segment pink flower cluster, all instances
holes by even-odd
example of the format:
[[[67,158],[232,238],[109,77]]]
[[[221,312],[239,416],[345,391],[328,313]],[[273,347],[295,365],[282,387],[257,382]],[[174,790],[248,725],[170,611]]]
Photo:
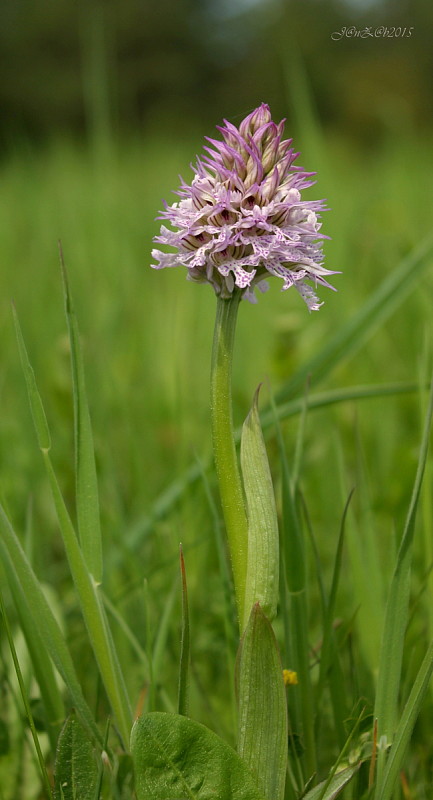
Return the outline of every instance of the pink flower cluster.
[[[310,179],[314,175],[293,164],[299,154],[293,151],[292,140],[282,140],[284,120],[277,125],[272,121],[269,107],[263,104],[242,121],[238,129],[227,120],[218,128],[224,141],[207,138],[211,146],[204,147],[208,154],[197,161],[191,186],[183,181],[177,193],[181,199],[165,209],[158,218],[170,222],[173,231],[162,225],[155,242],[175,248],[172,252],[152,250],[152,256],[158,263],[151,266],[158,269],[183,265],[188,269],[187,278],[193,281],[211,283],[217,295],[227,298],[238,288],[246,299],[255,302],[254,287],[264,292],[268,287],[265,278],[273,275],[283,279],[283,291],[294,286],[310,310],[317,310],[321,305],[313,289],[319,284],[333,289],[324,276],[334,273],[324,268],[321,240],[327,238],[320,231],[319,212],[325,209],[324,201],[301,200],[301,191],[315,183]]]

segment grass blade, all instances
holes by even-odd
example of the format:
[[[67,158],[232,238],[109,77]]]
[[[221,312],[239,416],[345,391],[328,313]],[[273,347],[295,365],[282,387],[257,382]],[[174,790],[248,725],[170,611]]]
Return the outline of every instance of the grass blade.
[[[164,690],[156,683],[155,676],[160,676],[163,668],[163,663],[167,653],[167,643],[170,632],[170,627],[174,606],[178,592],[178,582],[175,581],[169,594],[165,596],[163,610],[159,620],[156,633],[152,643],[152,632],[150,620],[150,595],[148,581],[145,580],[143,586],[143,595],[146,619],[146,650],[150,667],[149,680],[149,687],[147,707],[147,711],[154,711],[156,704],[156,691],[161,697]],[[174,707],[169,709],[174,711]]]
[[[128,696],[101,599],[98,595],[95,581],[89,572],[54,472],[48,449],[44,447],[41,450],[59,523],[63,541],[72,577],[78,594],[80,605],[92,647],[109,700],[115,715],[120,735],[126,747],[128,741],[132,718]],[[34,373],[31,367],[17,317],[15,313],[15,319],[20,355],[28,391],[29,399],[32,409],[41,409],[47,430],[46,421],[41,399],[36,384]],[[32,413],[34,420],[40,422],[41,414]],[[43,430],[39,432],[37,428],[38,441]]]
[[[0,590],[0,611],[2,616],[8,642],[12,657],[17,678],[25,710],[36,752],[41,774],[42,783],[46,797],[51,800],[52,794],[43,756],[30,706],[29,700],[14,643],[9,623],[4,605],[2,594]]]
[[[418,281],[421,273],[431,261],[433,250],[433,236],[428,236],[416,250],[404,258],[396,268],[391,271],[364,304],[317,353],[292,376],[276,395],[277,404],[293,396],[303,389],[308,376],[311,376],[311,385],[315,385],[328,374],[336,365],[356,352],[401,303]]]
[[[99,498],[91,422],[86,392],[84,368],[77,320],[70,291],[61,245],[59,243],[60,258],[63,280],[66,316],[69,334],[71,358],[74,410],[76,477],[76,503],[79,535],[82,552],[88,569],[97,584],[102,581],[102,546],[99,507]]]
[[[181,544],[179,551],[180,561],[181,580],[182,592],[182,624],[181,647],[179,678],[178,705],[178,713],[185,716],[188,714],[189,694],[189,680],[190,644],[190,633],[189,620],[188,597],[186,575],[184,558]]]
[[[327,800],[330,796],[329,789],[340,765],[343,761],[344,758],[355,735],[358,730],[364,714],[364,710],[362,710],[351,731],[340,753],[336,762],[331,770],[329,775],[323,786],[322,790],[318,796],[318,800]]]
[[[33,369],[30,363],[24,342],[15,307],[13,304],[12,309],[19,350],[25,379],[31,413],[33,420],[38,443],[41,451],[49,451],[51,446],[51,440],[46,417],[41,398],[37,388]]]
[[[260,415],[262,429],[265,430],[275,424],[275,417],[280,420],[286,419],[301,413],[306,406],[307,410],[317,410],[344,402],[418,392],[420,384],[409,382],[356,386],[327,391],[308,395],[306,399],[302,397],[275,405],[275,415],[273,410],[264,410]],[[201,466],[193,463],[181,477],[169,484],[161,493],[154,502],[150,512],[136,521],[126,532],[125,537],[129,548],[134,548],[152,531],[156,522],[166,517],[191,485],[199,479],[203,470],[209,467],[211,458]],[[241,437],[241,429],[236,429],[235,434],[235,439],[238,444]]]
[[[148,581],[146,578],[143,583],[143,594],[145,621],[145,643],[147,660],[149,667],[147,686],[143,694],[143,698],[145,702],[145,710],[150,712],[155,710],[155,685],[154,676],[155,672],[154,665],[154,655],[152,651],[152,635],[150,605],[150,594]],[[138,716],[136,708],[134,718]],[[171,594],[174,597],[173,587]]]
[[[359,769],[360,765],[359,764],[346,768],[333,777],[329,784],[327,779],[303,796],[301,800],[334,800],[341,792],[344,788],[352,779]],[[322,793],[325,788],[325,794]]]
[[[201,471],[202,483],[212,520],[212,526],[217,553],[219,572],[223,597],[223,604],[222,615],[224,623],[225,641],[225,652],[228,674],[228,683],[231,703],[232,729],[236,729],[237,717],[237,709],[235,689],[235,666],[234,655],[237,649],[238,633],[238,626],[234,593],[230,572],[228,555],[226,551],[226,542],[223,533],[223,526],[211,490],[208,479],[201,463],[197,460],[198,465]]]
[[[146,676],[146,680],[149,678],[150,668],[147,655],[134,632],[131,629],[120,612],[115,605],[105,594],[101,593],[101,595],[105,608],[108,613],[115,621],[138,658],[144,670]]]
[[[380,800],[390,800],[396,784],[401,768],[406,749],[410,741],[416,720],[423,703],[429,684],[433,670],[433,641],[426,653],[415,680],[396,731],[393,743],[388,757],[380,792]]]
[[[223,524],[218,512],[217,506],[214,500],[208,478],[200,461],[197,458],[197,462],[200,469],[203,487],[212,520],[212,525],[217,552],[220,575],[224,598],[224,618],[227,646],[227,652],[234,652],[237,646],[238,632],[234,592],[230,571],[228,555],[226,549],[226,541],[223,532]],[[230,673],[233,677],[233,687],[234,685],[234,663],[231,655],[227,655],[230,666]]]
[[[343,745],[344,728],[343,723],[346,711],[345,704],[344,686],[342,682],[343,677],[339,657],[336,651],[333,623],[337,593],[341,569],[346,517],[354,489],[352,490],[347,500],[343,513],[335,558],[330,594],[328,600],[325,599],[323,630],[323,636],[320,661],[319,676],[316,691],[316,705],[319,705],[326,680],[330,677],[330,691],[334,712],[336,732],[341,746]],[[332,672],[336,672],[337,686],[333,678]]]
[[[414,393],[419,391],[419,383],[404,383],[377,384],[346,387],[312,394],[275,405],[275,414],[280,421],[302,413],[304,409],[308,411],[317,410],[344,402],[348,402],[366,399],[371,399],[408,393]],[[274,424],[275,417],[274,412],[271,408],[261,413],[261,423],[264,430]]]
[[[96,584],[88,571],[71,521],[62,496],[48,453],[43,453],[47,473],[72,577],[78,594],[80,605],[92,647],[109,700],[114,712],[119,731],[125,746],[128,742],[132,717],[127,692],[101,599]]]
[[[347,517],[345,538],[355,596],[359,605],[356,615],[356,623],[359,639],[359,648],[372,676],[377,674],[379,653],[385,613],[385,600],[383,583],[380,579],[380,563],[377,550],[377,540],[371,518],[371,505],[368,492],[363,489],[367,479],[364,460],[362,456],[359,438],[357,436],[357,472],[355,476],[357,487],[357,500],[361,518],[350,509]],[[336,440],[336,451],[340,477],[342,499],[345,500],[348,490],[347,473],[341,440]]]
[[[381,648],[378,682],[374,715],[378,725],[379,744],[384,736],[388,744],[392,741],[395,732],[397,715],[404,642],[408,617],[413,540],[416,515],[428,450],[433,408],[433,381],[432,381],[428,408],[426,416],[416,476],[409,509],[388,597]],[[381,797],[381,778],[384,761],[384,748],[379,752],[378,767],[378,780],[376,794],[376,800]]]
[[[314,727],[313,695],[311,683],[308,634],[308,616],[305,547],[304,538],[292,489],[291,477],[281,429],[275,416],[275,421],[282,474],[282,562],[284,566],[289,599],[291,625],[289,629],[291,668],[297,673],[299,684],[296,689],[293,725],[301,732],[305,749],[305,761],[308,777],[316,771],[316,761]]]
[[[3,564],[13,601],[29,653],[35,678],[39,687],[46,717],[47,731],[52,751],[55,752],[58,737],[65,714],[64,704],[57,682],[49,653],[39,632],[33,621],[27,599],[22,590],[16,572],[11,566],[9,559],[3,559]]]
[[[27,559],[19,541],[1,505],[0,506],[0,526],[2,533],[0,540],[0,552],[2,560],[6,565],[8,573],[14,571],[23,596],[27,603],[33,626],[38,630],[45,647],[68,688],[74,706],[94,739],[102,743],[102,737],[97,727],[93,716],[84,698],[82,692],[66,642],[36,577]]]

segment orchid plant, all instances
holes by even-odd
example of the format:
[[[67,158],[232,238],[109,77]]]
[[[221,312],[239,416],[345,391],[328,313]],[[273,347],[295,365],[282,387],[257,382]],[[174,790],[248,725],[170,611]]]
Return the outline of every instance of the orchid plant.
[[[211,370],[211,416],[214,459],[229,548],[240,631],[242,636],[238,657],[238,754],[252,775],[257,790],[253,795],[249,787],[240,797],[260,797],[269,800],[284,800],[286,783],[288,726],[284,683],[297,683],[296,672],[283,669],[271,624],[277,613],[279,593],[279,528],[272,480],[258,414],[258,389],[243,428],[239,469],[233,428],[231,377],[237,314],[242,299],[257,302],[255,291],[266,292],[269,276],[283,279],[282,291],[294,287],[312,312],[322,306],[314,290],[319,285],[332,289],[326,278],[334,273],[324,268],[320,214],[325,208],[324,200],[305,200],[300,193],[313,184],[313,174],[294,164],[299,154],[294,152],[291,139],[283,139],[284,120],[276,125],[266,104],[262,104],[242,121],[238,129],[227,120],[218,128],[223,140],[208,138],[207,154],[197,160],[191,185],[182,181],[177,202],[166,206],[159,219],[170,222],[171,230],[163,224],[155,242],[174,248],[169,252],[153,249],[154,269],[186,266],[188,280],[213,286],[217,299]],[[140,735],[147,735],[151,719],[148,715],[137,722],[133,734],[136,750],[143,754],[145,747]],[[149,770],[145,764],[140,774],[148,781]],[[186,745],[180,741],[180,752],[186,752]]]
[[[48,800],[131,800],[332,800],[347,789],[352,800],[392,800],[405,752],[433,672],[433,644],[427,650],[403,709],[399,714],[400,684],[405,631],[409,613],[409,592],[414,525],[426,459],[433,403],[431,391],[412,498],[400,543],[386,609],[373,718],[363,708],[349,709],[339,695],[341,670],[333,623],[344,533],[344,512],[329,595],[322,585],[323,633],[315,683],[311,678],[305,550],[298,502],[276,410],[269,415],[275,428],[281,467],[281,499],[276,500],[258,406],[259,386],[242,429],[239,457],[232,413],[232,366],[237,317],[242,300],[257,303],[257,294],[267,290],[269,277],[282,279],[282,290],[295,289],[311,312],[323,305],[316,293],[318,286],[334,290],[327,277],[336,272],[324,268],[320,214],[326,210],[324,200],[307,200],[301,194],[314,183],[313,174],[298,166],[291,139],[283,139],[284,122],[274,123],[268,105],[262,104],[236,126],[227,120],[218,129],[222,139],[209,138],[205,155],[197,160],[191,185],[182,181],[177,200],[160,214],[164,223],[154,241],[172,250],[153,249],[154,269],[182,266],[192,282],[210,284],[216,294],[216,315],[211,363],[210,402],[214,462],[229,551],[237,616],[238,647],[235,674],[237,705],[237,750],[210,729],[189,717],[189,668],[191,644],[186,569],[181,549],[182,627],[177,713],[157,711],[144,698],[133,719],[130,697],[106,611],[116,613],[105,594],[96,466],[78,327],[62,253],[61,258],[72,367],[75,430],[77,531],[65,502],[52,464],[50,431],[17,316],[14,312],[18,343],[31,411],[63,542],[89,642],[112,715],[103,734],[85,696],[62,629],[5,510],[0,506],[0,561],[31,658],[45,713],[48,736],[55,757],[54,778],[47,769],[1,592],[0,607],[41,774],[42,796]],[[395,295],[407,287],[429,254],[428,246],[401,264],[392,280],[381,285],[364,309],[329,342],[318,360],[329,364],[373,323],[374,312],[394,309]],[[340,753],[325,778],[318,754],[317,713],[328,681]],[[118,619],[139,652],[152,690],[152,663],[119,615]],[[56,674],[68,690],[69,716]],[[281,663],[280,646],[283,638],[286,663]]]
[[[248,515],[234,447],[231,401],[231,371],[236,321],[240,300],[258,301],[253,290],[265,291],[269,288],[266,277],[274,276],[283,279],[282,291],[295,287],[310,310],[319,310],[321,304],[313,289],[318,284],[333,289],[324,277],[334,273],[323,267],[322,239],[327,238],[321,231],[320,212],[325,209],[325,202],[301,199],[301,191],[311,186],[313,174],[294,164],[299,153],[294,152],[291,139],[283,139],[284,120],[277,125],[272,119],[269,107],[263,104],[245,118],[237,128],[227,120],[219,128],[223,141],[207,137],[212,147],[206,146],[207,155],[197,161],[191,186],[182,181],[178,194],[181,199],[165,209],[160,218],[170,222],[174,230],[169,230],[163,225],[155,241],[175,248],[174,253],[153,249],[157,269],[182,265],[187,268],[187,278],[192,281],[211,284],[217,297],[217,305],[211,375],[211,406],[214,455],[222,506],[230,548],[236,596],[241,626],[244,620],[249,555]],[[262,583],[268,593],[278,584],[278,570],[273,567]],[[247,616],[255,599],[249,588],[257,579],[251,576],[248,585]]]

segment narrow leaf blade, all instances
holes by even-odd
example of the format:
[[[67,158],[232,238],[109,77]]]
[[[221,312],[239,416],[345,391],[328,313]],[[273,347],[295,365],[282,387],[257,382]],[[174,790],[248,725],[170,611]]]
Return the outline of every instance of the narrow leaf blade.
[[[63,699],[56,679],[51,658],[43,640],[37,628],[34,624],[28,601],[22,590],[16,571],[11,566],[10,559],[2,559],[13,601],[30,656],[35,677],[39,687],[46,717],[47,731],[53,751],[55,750],[57,739],[60,731],[60,727],[65,715]]]
[[[89,635],[90,640],[109,699],[115,714],[120,734],[125,745],[129,738],[131,719],[131,713],[128,695],[103,606],[97,592],[97,585],[87,566],[53,468],[48,449],[44,446],[41,449],[71,573],[79,597],[80,605]],[[36,404],[37,413],[32,413],[36,427],[41,416],[45,417],[41,399],[37,389],[33,371],[30,365],[23,338],[18,325],[20,353],[27,385],[30,405]],[[39,440],[43,433],[36,429]]]
[[[79,533],[81,546],[86,564],[96,583],[100,583],[102,579],[102,541],[100,523],[99,498],[92,429],[86,390],[84,369],[78,324],[74,309],[61,248],[60,255],[63,279],[65,303],[70,343],[74,409],[76,476],[76,501]]]
[[[308,607],[305,546],[304,535],[291,485],[291,475],[280,425],[274,408],[274,419],[276,427],[278,445],[282,470],[282,561],[288,593],[291,625],[288,630],[289,639],[287,648],[292,660],[290,666],[297,674],[299,682],[293,697],[293,714],[290,708],[291,721],[295,731],[301,735],[305,750],[304,761],[307,774],[311,776],[316,770],[316,749],[315,745],[313,695],[310,672],[310,649],[308,639]]]
[[[409,509],[388,597],[382,640],[377,691],[376,695],[375,716],[378,721],[378,738],[386,737],[389,744],[392,740],[396,725],[405,633],[408,617],[412,555],[415,521],[428,450],[433,408],[433,381],[432,381],[417,470]]]
[[[134,522],[126,532],[125,536],[129,547],[133,549],[151,533],[157,521],[166,517],[174,506],[189,488],[193,484],[199,479],[202,473],[202,467],[193,462],[182,475],[167,486],[155,500],[149,512]],[[419,391],[419,384],[409,383],[388,384],[356,386],[312,394],[307,398],[308,409],[313,410],[322,408],[343,402],[410,393]],[[275,414],[279,420],[290,418],[300,413],[305,404],[303,398],[298,398],[285,402],[279,403],[275,410],[261,412],[262,429],[266,429],[274,424]],[[241,430],[235,430],[235,441],[239,442],[241,435]],[[118,555],[112,554],[112,560],[116,561]],[[204,464],[205,468],[210,464],[210,460]]]
[[[424,701],[433,671],[433,643],[431,643],[421,665],[402,714],[388,758],[381,787],[380,800],[389,800],[392,796],[403,762],[406,749],[410,741],[415,723]]]
[[[188,715],[189,693],[189,672],[190,650],[190,637],[189,614],[187,585],[185,565],[182,547],[180,544],[180,565],[182,593],[182,624],[181,649],[179,675],[178,702],[178,711],[180,715]]]
[[[56,478],[48,452],[43,455],[53,498],[70,569],[79,599],[81,609],[91,644],[109,700],[113,709],[120,734],[124,744],[128,741],[130,731],[131,715],[129,700],[122,672],[120,668],[111,633],[97,586],[85,563],[73,526]]]
[[[328,780],[322,782],[304,796],[301,800],[334,800],[342,791],[345,787],[352,779],[359,769],[359,764],[343,769],[334,776],[326,789],[325,794],[322,793]]]
[[[407,255],[391,273],[387,275],[374,292],[360,308],[358,312],[349,318],[341,327],[308,362],[301,367],[286,383],[278,393],[276,399],[279,403],[294,396],[302,389],[308,376],[311,376],[311,385],[314,385],[331,372],[335,366],[358,350],[362,345],[392,313],[415,286],[421,273],[431,262],[433,250],[433,238],[430,234],[417,249]]]
[[[19,541],[1,505],[0,506],[0,557],[7,566],[7,572],[14,571],[21,589],[23,596],[27,602],[32,621],[53,661],[68,688],[74,705],[93,737],[97,740],[102,741],[101,737],[93,716],[84,698],[67,645],[57,622],[42,591],[38,581],[27,559]]]
[[[341,667],[336,647],[333,624],[336,600],[342,561],[342,557],[346,518],[351,498],[354,490],[352,490],[346,503],[343,513],[335,558],[330,594],[326,606],[323,625],[323,633],[318,682],[316,692],[316,703],[319,703],[325,683],[331,672],[336,672],[339,678],[336,687],[331,676],[330,688],[335,714],[335,719],[340,735],[344,732],[342,714],[337,712],[345,707],[344,685]]]
[[[33,420],[38,443],[40,450],[47,451],[51,448],[51,440],[46,417],[41,398],[36,384],[34,372],[29,360],[22,333],[17,314],[14,306],[12,306],[13,315],[18,345],[21,362],[27,389],[30,408]]]
[[[7,637],[21,696],[36,752],[41,774],[42,785],[47,796],[51,800],[51,789],[45,763],[31,708],[30,700],[27,687],[24,680],[16,650],[14,641],[8,618],[6,612],[1,591],[0,592],[0,615],[3,619],[3,624],[5,628]]]

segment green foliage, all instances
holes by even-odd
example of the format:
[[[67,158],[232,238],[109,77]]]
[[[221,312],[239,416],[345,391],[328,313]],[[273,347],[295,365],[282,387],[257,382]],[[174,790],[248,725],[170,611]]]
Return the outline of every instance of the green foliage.
[[[344,683],[344,676],[339,652],[333,627],[333,622],[335,618],[337,593],[341,572],[346,517],[353,491],[349,496],[343,514],[335,557],[330,592],[327,598],[324,588],[316,545],[314,541],[315,554],[317,558],[317,570],[319,579],[323,618],[323,634],[319,672],[315,694],[315,706],[319,706],[326,683],[328,683],[332,702],[335,728],[340,747],[344,746],[345,736],[344,723],[348,716],[347,701]]]
[[[268,800],[283,800],[286,780],[288,731],[286,703],[281,661],[276,640],[270,623],[257,602],[251,610],[249,620],[242,638],[238,656],[237,679],[239,702],[238,741],[238,752],[249,767],[255,777],[258,786]]]
[[[359,765],[348,767],[339,772],[329,781],[327,780],[322,782],[304,796],[302,800],[334,800],[343,790],[352,779],[359,769]]]
[[[4,756],[8,754],[10,746],[10,740],[8,728],[5,720],[0,718],[0,756]]]
[[[401,541],[389,593],[383,632],[382,645],[375,708],[375,716],[377,720],[377,734],[380,742],[387,744],[393,741],[398,711],[402,663],[409,608],[410,585],[415,522],[427,457],[433,411],[433,381],[432,383],[429,403],[421,446],[417,473],[405,527]],[[379,752],[376,800],[383,797],[382,785],[384,762],[384,748]],[[426,658],[424,669],[425,677],[417,679],[417,684],[427,680],[431,670],[431,653]],[[418,696],[422,689],[417,689],[408,705],[412,712],[413,705],[420,709],[421,703]]]
[[[69,333],[71,357],[74,409],[76,476],[76,499],[79,535],[81,547],[87,568],[97,584],[102,582],[102,546],[99,513],[99,500],[92,429],[85,385],[85,377],[78,325],[71,295],[62,251],[60,251],[65,299],[65,307]]]
[[[46,0],[36,7],[30,0],[22,0],[16,9],[3,4],[0,19],[0,99],[4,112],[0,130],[10,143],[22,130],[47,138],[54,133],[86,128],[91,137],[108,135],[114,127],[128,130],[159,125],[182,132],[187,121],[202,125],[225,113],[231,115],[254,107],[260,97],[269,97],[284,110],[286,103],[282,74],[286,73],[292,96],[290,115],[307,141],[311,136],[311,108],[305,109],[305,93],[315,98],[325,122],[363,141],[365,148],[374,146],[390,129],[404,135],[412,126],[431,123],[431,81],[432,60],[429,34],[431,26],[428,3],[418,2],[398,7],[398,19],[390,19],[386,6],[363,4],[355,6],[331,0],[295,0],[288,6],[283,2],[234,3],[230,10],[192,0],[186,4],[165,0],[163,16],[159,7],[132,0],[126,5],[118,0],[91,0],[83,4],[63,0],[61,7]],[[385,25],[392,34],[395,25],[412,30],[412,38],[386,37],[355,39],[348,37],[334,42],[331,33],[354,25],[360,30]],[[300,50],[305,69],[294,56],[295,43]]]
[[[71,714],[66,721],[59,738],[57,749],[55,765],[55,800],[98,800],[99,792],[97,791],[99,778],[99,772],[92,745],[83,727],[75,715]]]
[[[433,642],[426,653],[417,675],[398,724],[385,768],[382,781],[378,785],[377,795],[380,796],[380,800],[389,800],[394,792],[400,772],[403,767],[406,751],[413,733],[414,726],[426,696],[433,671]]]
[[[1,557],[7,572],[14,572],[22,594],[22,601],[27,603],[26,610],[29,622],[38,632],[45,648],[62,677],[69,691],[74,704],[92,735],[97,739],[101,738],[93,716],[85,700],[76,672],[68,645],[57,621],[16,535],[2,507],[0,505],[0,527],[2,535],[0,541]]]
[[[19,351],[26,383],[29,403],[33,420],[38,443],[41,450],[46,452],[50,450],[51,444],[51,440],[46,417],[41,398],[36,384],[34,371],[29,361],[17,315],[14,306],[12,306]]]
[[[276,615],[278,602],[279,542],[278,523],[274,491],[265,444],[259,419],[258,404],[259,387],[256,391],[251,409],[243,425],[240,455],[243,484],[245,493],[248,525],[248,550],[245,598],[245,609],[244,628],[247,623],[253,606],[257,603],[271,622]]]
[[[49,800],[51,800],[51,791],[47,773],[44,762],[42,751],[34,721],[28,694],[19,662],[9,622],[6,614],[2,595],[0,594],[0,608],[2,619],[11,653],[13,662],[22,700],[30,729],[39,764],[44,792]]]
[[[56,237],[61,234],[70,267],[93,427],[105,558],[103,591],[95,592],[110,617],[110,634],[131,704],[158,711],[177,708],[181,594],[178,582],[178,543],[182,539],[188,573],[192,668],[189,673],[189,713],[234,743],[236,728],[230,698],[235,642],[230,581],[209,454],[208,371],[214,303],[213,294],[185,282],[183,275],[154,273],[148,267],[155,208],[192,157],[193,143],[178,138],[168,145],[161,140],[128,144],[102,166],[86,152],[60,141],[42,153],[18,153],[1,167],[2,297],[14,297],[54,439],[50,481],[62,510],[59,486],[75,534],[76,485],[69,352],[61,310],[61,282],[57,275]],[[402,530],[414,475],[421,416],[416,392],[425,386],[431,336],[431,244],[427,241],[429,184],[426,141],[404,139],[360,157],[345,144],[329,135],[321,143],[330,178],[318,183],[334,211],[323,220],[334,241],[326,243],[328,266],[343,269],[338,289],[318,315],[308,317],[291,295],[271,289],[255,308],[241,304],[233,369],[234,428],[244,419],[256,381],[270,375],[287,463],[283,482],[273,414],[266,408],[260,418],[277,491],[277,510],[285,517],[283,594],[274,629],[286,667],[298,671],[298,686],[288,686],[290,764],[285,800],[298,800],[304,791],[317,800],[364,705],[365,720],[359,738],[372,758],[372,721],[379,657],[376,642],[399,548],[394,532]],[[32,665],[22,670],[30,699],[40,693],[51,738],[38,731],[45,762],[52,767],[58,728],[71,703],[92,741],[104,745],[100,730],[112,709],[99,677],[58,533],[58,526],[29,421],[8,302],[0,306],[3,353],[0,404],[1,561],[4,566],[5,602],[20,663]],[[429,505],[424,495],[423,537],[414,529],[409,614],[406,620],[393,745],[383,754],[382,789],[392,795],[403,769],[414,799],[429,797],[430,723],[432,707],[428,626],[433,600],[430,578]],[[28,800],[40,793],[26,721],[16,714],[22,702],[10,678],[5,683],[2,713],[9,734],[10,750],[1,757],[2,790],[6,800]],[[343,758],[324,795],[367,799],[369,763]],[[103,783],[106,796],[131,800],[131,767],[113,731],[108,745],[113,757]],[[27,374],[42,448],[50,444],[29,368]],[[300,411],[306,408],[301,454],[294,469],[292,455]],[[356,487],[339,548],[337,542],[343,503],[354,483]],[[19,536],[25,530],[29,492],[33,503],[31,535]],[[43,594],[48,583],[63,612],[56,621],[56,605]],[[317,774],[309,785],[311,752],[316,751]],[[306,377],[311,371],[311,392],[303,398]],[[203,466],[192,460],[196,450]]]
[[[302,388],[309,376],[312,385],[321,380],[339,364],[348,358],[372,337],[378,328],[406,298],[414,283],[431,263],[433,250],[433,237],[428,234],[417,248],[401,261],[380,283],[365,303],[360,306],[355,314],[341,326],[317,352],[310,361],[305,364],[292,376],[288,380],[276,396],[278,402],[284,401]]]
[[[34,675],[38,683],[43,704],[44,720],[51,746],[54,752],[61,723],[65,716],[64,703],[50,656],[50,650],[47,646],[46,640],[41,634],[35,624],[29,605],[32,595],[27,598],[19,579],[19,568],[13,567],[9,558],[3,558],[2,563],[18,618],[21,629],[24,635],[31,659]]]
[[[140,717],[134,725],[131,736],[131,749],[135,767],[137,800],[171,800],[183,798],[191,800],[208,800],[219,797],[229,800],[264,800],[264,795],[256,788],[252,775],[243,761],[225,742],[204,726],[183,716],[154,712]]]
[[[244,619],[246,578],[248,555],[248,524],[242,483],[234,440],[232,398],[232,375],[233,353],[238,310],[242,294],[238,291],[233,293],[230,299],[217,298],[211,366],[210,399],[213,454],[224,521],[228,541],[239,620],[241,627]]]
[[[282,474],[282,504],[281,551],[283,573],[281,581],[282,606],[285,619],[285,656],[291,659],[291,668],[298,674],[299,688],[293,699],[293,704],[289,704],[289,714],[291,718],[292,732],[300,736],[303,743],[303,764],[306,774],[303,779],[310,778],[316,768],[316,755],[315,748],[313,695],[310,671],[310,656],[308,638],[308,606],[307,571],[304,530],[299,517],[295,494],[296,488],[292,484],[287,455],[280,427],[275,416],[279,452]]]
[[[106,616],[94,578],[89,571],[56,477],[48,451],[45,447],[41,447],[54,503],[71,572],[80,601],[81,608],[92,646],[108,696],[112,704],[120,734],[126,744],[129,737],[131,714],[129,704],[129,700]],[[32,413],[39,443],[44,440],[46,421],[40,432],[41,421],[46,419],[41,400],[30,364],[18,320],[15,315],[21,359],[31,407],[38,410]],[[84,386],[80,386],[80,392],[84,393]]]
[[[181,648],[179,672],[178,709],[179,714],[188,715],[189,693],[189,678],[190,656],[190,636],[189,613],[187,583],[185,565],[182,549],[180,546],[180,565],[182,593],[182,621]]]

